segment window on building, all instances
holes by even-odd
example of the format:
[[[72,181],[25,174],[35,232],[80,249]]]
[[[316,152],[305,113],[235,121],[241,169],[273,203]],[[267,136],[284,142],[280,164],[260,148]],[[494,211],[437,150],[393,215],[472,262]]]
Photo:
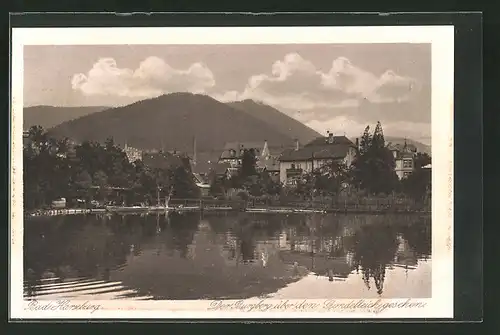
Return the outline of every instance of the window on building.
[[[412,173],[410,172],[404,172],[403,174],[404,178],[406,178]]]
[[[406,160],[403,160],[403,168],[412,168],[412,160],[408,159],[409,160],[404,159]]]
[[[295,164],[292,163],[291,165],[291,169],[295,169]]]

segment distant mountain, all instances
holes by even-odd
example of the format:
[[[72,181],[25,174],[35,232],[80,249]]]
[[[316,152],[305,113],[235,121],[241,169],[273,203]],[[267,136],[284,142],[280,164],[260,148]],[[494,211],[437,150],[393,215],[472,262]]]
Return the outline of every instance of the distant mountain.
[[[272,107],[268,105],[248,99],[246,100],[227,103],[230,106],[247,113],[252,116],[271,125],[279,132],[289,137],[296,137],[303,145],[322,135],[300,122]]]
[[[73,120],[83,116],[102,111],[108,108],[100,106],[92,107],[65,107],[43,106],[34,106],[30,107],[23,108],[23,129],[27,130],[34,125],[39,125],[46,129],[53,127],[67,121]]]
[[[406,141],[407,145],[411,145],[415,146],[418,152],[426,153],[430,155],[431,155],[431,146],[422,143],[418,141],[412,139],[406,138]],[[404,145],[405,142],[405,138],[400,137],[388,136],[384,136],[386,143],[386,144],[390,143],[393,145]],[[354,144],[356,139],[354,138],[350,140],[352,140]]]
[[[193,137],[196,136],[197,150],[201,152],[216,149],[223,148],[225,143],[234,141],[249,142],[263,142],[267,140],[270,145],[293,145],[293,139],[302,134],[290,131],[286,134],[259,118],[220,102],[208,96],[188,93],[173,93],[155,98],[140,101],[126,106],[108,109],[101,112],[83,116],[77,119],[65,122],[51,129],[51,134],[73,138],[78,141],[87,140],[103,141],[109,137],[114,137],[115,143],[123,145],[126,141],[129,146],[145,149],[152,149],[162,147],[166,150],[178,150],[191,152],[193,147]]]

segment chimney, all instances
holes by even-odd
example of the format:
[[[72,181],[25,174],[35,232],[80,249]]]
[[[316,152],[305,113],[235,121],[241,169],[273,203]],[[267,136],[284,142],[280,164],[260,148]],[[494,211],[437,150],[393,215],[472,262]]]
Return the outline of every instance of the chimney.
[[[333,133],[332,133],[328,131],[327,134],[328,132],[328,138],[327,142],[330,144],[333,144]]]
[[[299,140],[297,139],[295,139],[295,150],[298,151],[300,147]]]

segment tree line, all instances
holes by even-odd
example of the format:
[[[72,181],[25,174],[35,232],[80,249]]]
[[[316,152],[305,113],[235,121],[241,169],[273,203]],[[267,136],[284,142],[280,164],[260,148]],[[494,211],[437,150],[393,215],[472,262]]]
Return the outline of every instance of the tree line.
[[[70,142],[68,138],[58,139],[51,137],[41,126],[34,126],[29,129],[27,136],[27,143],[23,149],[23,169],[25,209],[43,208],[56,199],[63,198],[77,200],[88,203],[93,200],[126,203],[141,202],[152,204],[156,203],[158,198],[163,199],[168,196],[183,198],[197,197],[200,193],[192,177],[189,161],[186,156],[181,158],[181,163],[166,169],[145,166],[141,160],[129,162],[125,152],[115,144],[112,138],[107,139],[104,144],[88,141],[79,144],[70,150]]]
[[[66,138],[60,139],[52,138],[41,126],[32,126],[28,132],[28,144],[23,148],[24,166],[24,196],[26,209],[42,208],[58,198],[79,199],[88,204],[91,200],[105,201],[112,200],[122,203],[143,202],[149,204],[155,204],[169,196],[177,198],[200,198],[200,192],[192,176],[190,162],[187,156],[180,157],[180,163],[166,168],[156,168],[147,166],[140,160],[129,162],[125,152],[115,144],[112,138],[107,139],[104,144],[88,141],[78,144],[70,151],[70,141]],[[428,169],[421,168],[431,162],[430,156],[424,153],[416,153],[414,159],[414,171],[407,178],[399,179],[395,171],[395,160],[391,150],[386,146],[381,124],[378,122],[372,134],[368,125],[361,138],[357,154],[351,166],[339,161],[332,161],[300,176],[293,187],[283,185],[266,171],[262,171],[257,168],[257,158],[254,149],[244,149],[241,164],[236,174],[219,176],[214,173],[209,176],[210,194],[214,196],[225,196],[229,189],[241,190],[239,198],[270,196],[279,197],[289,195],[305,199],[318,195],[338,198],[341,194],[372,195],[404,194],[418,201],[426,201],[431,185],[431,177]]]

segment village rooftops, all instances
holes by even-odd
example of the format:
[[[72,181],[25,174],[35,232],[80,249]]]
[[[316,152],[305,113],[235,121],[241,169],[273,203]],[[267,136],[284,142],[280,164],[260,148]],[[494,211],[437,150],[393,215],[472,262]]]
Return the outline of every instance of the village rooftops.
[[[224,150],[221,155],[219,159],[237,159],[241,158],[241,151],[245,149],[255,149],[255,156],[260,156],[264,147],[265,141],[260,142],[227,142],[224,147]],[[285,147],[281,146],[272,145],[268,145],[268,151],[271,156],[278,156]]]
[[[312,159],[342,159],[347,156],[351,148],[356,148],[355,144],[344,136],[329,136],[327,137],[320,137],[307,144],[303,147],[298,149],[288,149],[284,151],[280,157],[280,161],[304,161]]]

